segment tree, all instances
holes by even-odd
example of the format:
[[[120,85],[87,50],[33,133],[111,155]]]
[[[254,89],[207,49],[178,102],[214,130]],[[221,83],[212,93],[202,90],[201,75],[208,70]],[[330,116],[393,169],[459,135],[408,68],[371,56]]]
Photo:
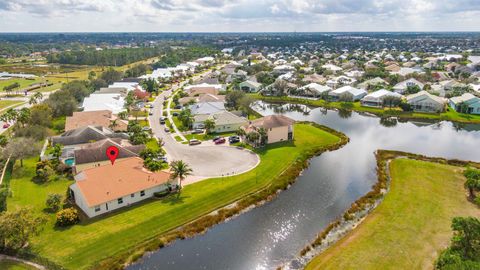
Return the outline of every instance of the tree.
[[[36,142],[34,139],[30,138],[19,137],[11,140],[9,142],[3,150],[3,155],[5,159],[11,156],[11,158],[16,159],[20,159],[21,168],[23,165],[23,159],[37,154],[39,150]]]
[[[252,143],[253,143],[255,147],[257,146],[260,135],[256,132],[254,131],[252,131],[246,134],[246,136],[247,140]]]
[[[38,104],[43,98],[43,94],[41,92],[37,92],[33,95],[32,95],[29,101],[29,104],[34,105],[34,104]]]
[[[20,250],[25,247],[31,237],[38,234],[42,229],[41,225],[47,221],[42,217],[36,217],[31,213],[35,212],[28,208],[21,208],[17,210],[4,212],[0,213],[0,249]]]
[[[96,72],[92,70],[92,71],[89,72],[88,77],[89,80],[93,80],[96,76]]]
[[[214,120],[210,119],[208,119],[204,121],[204,125],[207,133],[209,133],[214,129],[216,125]]]
[[[470,198],[473,199],[475,198],[475,191],[479,191],[480,189],[480,170],[475,169],[471,168],[467,168],[464,172],[464,175],[467,179],[465,183],[465,187],[468,189]]]
[[[172,172],[171,177],[171,179],[179,179],[180,187],[182,186],[182,182],[187,176],[191,175],[192,171],[188,164],[181,160],[175,160],[177,161],[172,161],[170,164],[170,171]]]
[[[230,107],[236,109],[238,109],[240,104],[239,101],[243,98],[245,97],[245,93],[243,91],[237,90],[235,90],[228,93],[227,94],[225,98],[228,107]]]
[[[49,95],[49,97],[46,103],[51,109],[54,117],[63,116],[70,116],[77,108],[78,104],[73,95],[67,91],[59,90]]]
[[[242,111],[244,113],[248,116],[250,109],[251,111],[250,106],[253,102],[254,100],[252,97],[248,96],[243,96],[238,102],[239,107]]]
[[[452,228],[454,231],[454,235],[451,240],[451,245],[441,253],[435,264],[435,269],[480,269],[480,220],[473,217],[455,217],[452,221]]]
[[[56,143],[53,147],[52,156],[53,156],[56,163],[57,164],[61,163],[60,162],[60,158],[62,154],[63,145]]]
[[[39,104],[31,107],[30,112],[29,124],[32,125],[38,125],[46,127],[50,127],[51,126],[52,116],[52,110],[48,105],[44,104]]]
[[[10,95],[11,92],[16,89],[20,87],[20,84],[17,82],[14,83],[9,85],[8,85],[3,88],[3,90],[7,92],[7,95]]]
[[[265,145],[267,141],[268,137],[267,139],[267,130],[266,132],[265,128],[261,127],[260,129],[259,127],[258,133],[260,141],[261,146],[262,145]]]
[[[246,135],[246,133],[245,129],[241,128],[238,128],[236,132],[237,135],[242,137]]]
[[[50,210],[54,212],[57,212],[60,208],[62,201],[63,197],[62,195],[57,193],[52,193],[54,194],[49,194],[46,201],[46,207]]]
[[[78,212],[76,209],[69,207],[71,208],[67,208],[60,211],[56,214],[56,225],[59,226],[64,227],[76,224],[80,221],[78,214]]]
[[[113,130],[115,130],[115,128],[119,126],[118,121],[119,120],[115,119],[111,121],[109,125],[109,128]]]
[[[162,169],[162,161],[155,158],[147,158],[146,160],[145,158],[143,163],[145,168],[146,168],[150,171],[154,172],[158,171]]]
[[[142,81],[142,85],[145,89],[147,92],[151,93],[156,92],[154,93],[158,93],[158,84],[155,79],[152,79],[150,78]]]
[[[6,121],[16,121],[18,116],[18,111],[12,108],[9,108],[5,113],[7,119],[9,119]]]
[[[5,147],[8,143],[8,139],[5,135],[1,134],[0,135],[0,147]]]
[[[276,96],[286,96],[288,91],[288,84],[286,81],[282,80],[276,80],[272,87],[273,87],[274,92]]]
[[[25,107],[21,109],[20,109],[17,114],[17,122],[21,124],[22,127],[25,127],[25,124],[30,121],[31,113],[30,109]]]
[[[183,126],[187,128],[190,128],[193,123],[193,118],[190,109],[184,109],[179,113],[178,118],[182,123]]]
[[[109,69],[101,74],[100,77],[100,78],[104,80],[108,85],[113,83],[122,79],[123,75],[123,73],[119,71],[117,71],[112,68]]]
[[[401,102],[402,101],[400,97],[393,96],[391,95],[387,95],[383,100],[383,104],[384,106],[388,106],[390,108],[398,106]]]

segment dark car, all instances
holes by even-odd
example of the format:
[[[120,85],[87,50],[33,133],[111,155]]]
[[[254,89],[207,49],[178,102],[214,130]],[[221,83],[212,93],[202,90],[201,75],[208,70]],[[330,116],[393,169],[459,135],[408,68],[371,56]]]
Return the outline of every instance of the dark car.
[[[201,144],[201,141],[197,139],[192,139],[189,141],[189,145],[196,145]]]
[[[221,137],[223,138],[220,138],[214,141],[216,145],[217,144],[222,144],[226,142],[225,138]]]
[[[4,123],[3,128],[5,129],[10,127],[10,124],[8,123]]]
[[[164,123],[165,125],[166,120],[165,117],[161,117],[159,121],[161,122],[159,123],[163,125]]]
[[[178,105],[173,108],[175,109],[181,109],[183,107],[180,105]]]
[[[204,130],[202,129],[195,129],[190,133],[195,134],[200,134],[204,132]]]
[[[177,112],[173,112],[172,115],[174,116],[178,116],[180,114]]]
[[[167,127],[165,127],[164,131],[168,133],[169,131],[170,133],[170,129]]]
[[[229,138],[229,142],[230,144],[235,143],[241,142],[240,141],[240,137],[238,136],[232,136],[230,137]]]
[[[223,137],[217,136],[213,138],[212,141],[214,142],[219,139]]]

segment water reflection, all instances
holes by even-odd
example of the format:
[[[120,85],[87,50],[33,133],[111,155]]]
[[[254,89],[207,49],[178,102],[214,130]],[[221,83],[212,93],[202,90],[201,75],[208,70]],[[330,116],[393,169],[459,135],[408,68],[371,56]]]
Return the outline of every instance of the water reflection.
[[[204,235],[186,240],[178,241],[173,245],[145,257],[141,263],[130,266],[128,269],[230,269],[234,270],[253,269],[275,269],[278,265],[289,262],[298,254],[300,250],[334,219],[343,213],[355,199],[369,191],[371,186],[376,180],[374,151],[381,149],[399,150],[436,156],[480,161],[480,154],[476,150],[480,141],[480,125],[462,125],[445,122],[406,121],[399,119],[394,124],[392,119],[382,119],[353,112],[346,117],[337,111],[310,108],[300,105],[257,103],[254,108],[265,115],[281,112],[297,120],[314,121],[343,132],[351,138],[350,143],[337,151],[325,153],[313,159],[310,166],[290,189],[281,193],[275,200],[227,222],[214,227]],[[309,115],[303,114],[308,109]]]

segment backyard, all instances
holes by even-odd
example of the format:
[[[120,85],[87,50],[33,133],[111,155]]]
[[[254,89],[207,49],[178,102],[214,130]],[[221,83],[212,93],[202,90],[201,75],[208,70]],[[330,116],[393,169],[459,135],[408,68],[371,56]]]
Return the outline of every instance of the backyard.
[[[355,229],[308,264],[307,269],[432,269],[434,261],[438,256],[440,251],[448,245],[452,236],[451,223],[452,218],[458,216],[471,216],[480,217],[480,210],[467,200],[464,184],[463,168],[437,163],[407,159],[395,159],[390,163],[391,183],[390,189],[382,203]]]
[[[54,215],[49,215],[49,220],[41,234],[32,240],[32,250],[41,256],[49,259],[69,269],[85,269],[91,267],[105,259],[122,254],[134,252],[135,247],[152,238],[158,236],[268,186],[275,181],[279,175],[299,158],[322,149],[326,149],[340,143],[340,138],[328,132],[308,124],[296,124],[295,129],[295,142],[274,144],[257,151],[261,159],[261,163],[254,169],[244,174],[230,177],[210,179],[186,186],[178,197],[174,196],[159,200],[152,200],[141,203],[111,214],[90,220],[66,229],[61,230],[54,228]],[[58,193],[65,194],[67,187],[73,182],[65,180],[58,180],[45,185],[34,184],[31,179],[34,173],[36,157],[26,161],[23,169],[18,169],[18,163],[11,183],[13,194],[8,200],[8,208],[12,209],[19,206],[33,205],[36,213],[43,214],[46,196],[50,193]]]
[[[0,269],[5,270],[31,270],[36,269],[35,267],[19,262],[11,260],[5,259],[0,259]]]

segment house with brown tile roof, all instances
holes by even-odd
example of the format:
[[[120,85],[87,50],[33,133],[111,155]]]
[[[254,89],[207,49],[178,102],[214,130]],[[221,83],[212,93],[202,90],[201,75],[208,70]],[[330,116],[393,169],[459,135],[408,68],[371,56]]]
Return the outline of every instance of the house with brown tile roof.
[[[75,183],[70,186],[70,194],[79,208],[83,210],[88,217],[92,217],[107,213],[112,211],[144,200],[153,197],[155,192],[163,191],[169,188],[168,184],[172,175],[166,171],[152,172],[143,167],[143,159],[136,157],[131,157],[115,162],[114,165],[109,164],[91,168],[84,170],[75,176]]]
[[[247,134],[251,132],[258,132],[261,128],[265,129],[267,134],[266,143],[269,144],[278,142],[285,141],[293,140],[294,136],[294,125],[295,121],[287,116],[281,115],[270,115],[251,121],[246,125],[242,127]]]
[[[145,145],[131,145],[128,140],[124,140],[120,138],[109,138],[85,145],[80,148],[73,151],[74,161],[74,173],[78,173],[86,169],[103,165],[110,164],[110,160],[106,155],[106,150],[111,146],[115,146],[119,151],[116,162],[126,158],[138,157],[140,152],[145,149]]]
[[[73,116],[66,117],[65,127],[65,131],[67,131],[87,126],[100,126],[108,128],[111,128],[115,131],[126,131],[128,124],[124,121],[115,116],[111,111],[107,110],[99,110],[97,111],[91,111],[73,112]],[[115,126],[114,128],[112,124],[114,122]]]

